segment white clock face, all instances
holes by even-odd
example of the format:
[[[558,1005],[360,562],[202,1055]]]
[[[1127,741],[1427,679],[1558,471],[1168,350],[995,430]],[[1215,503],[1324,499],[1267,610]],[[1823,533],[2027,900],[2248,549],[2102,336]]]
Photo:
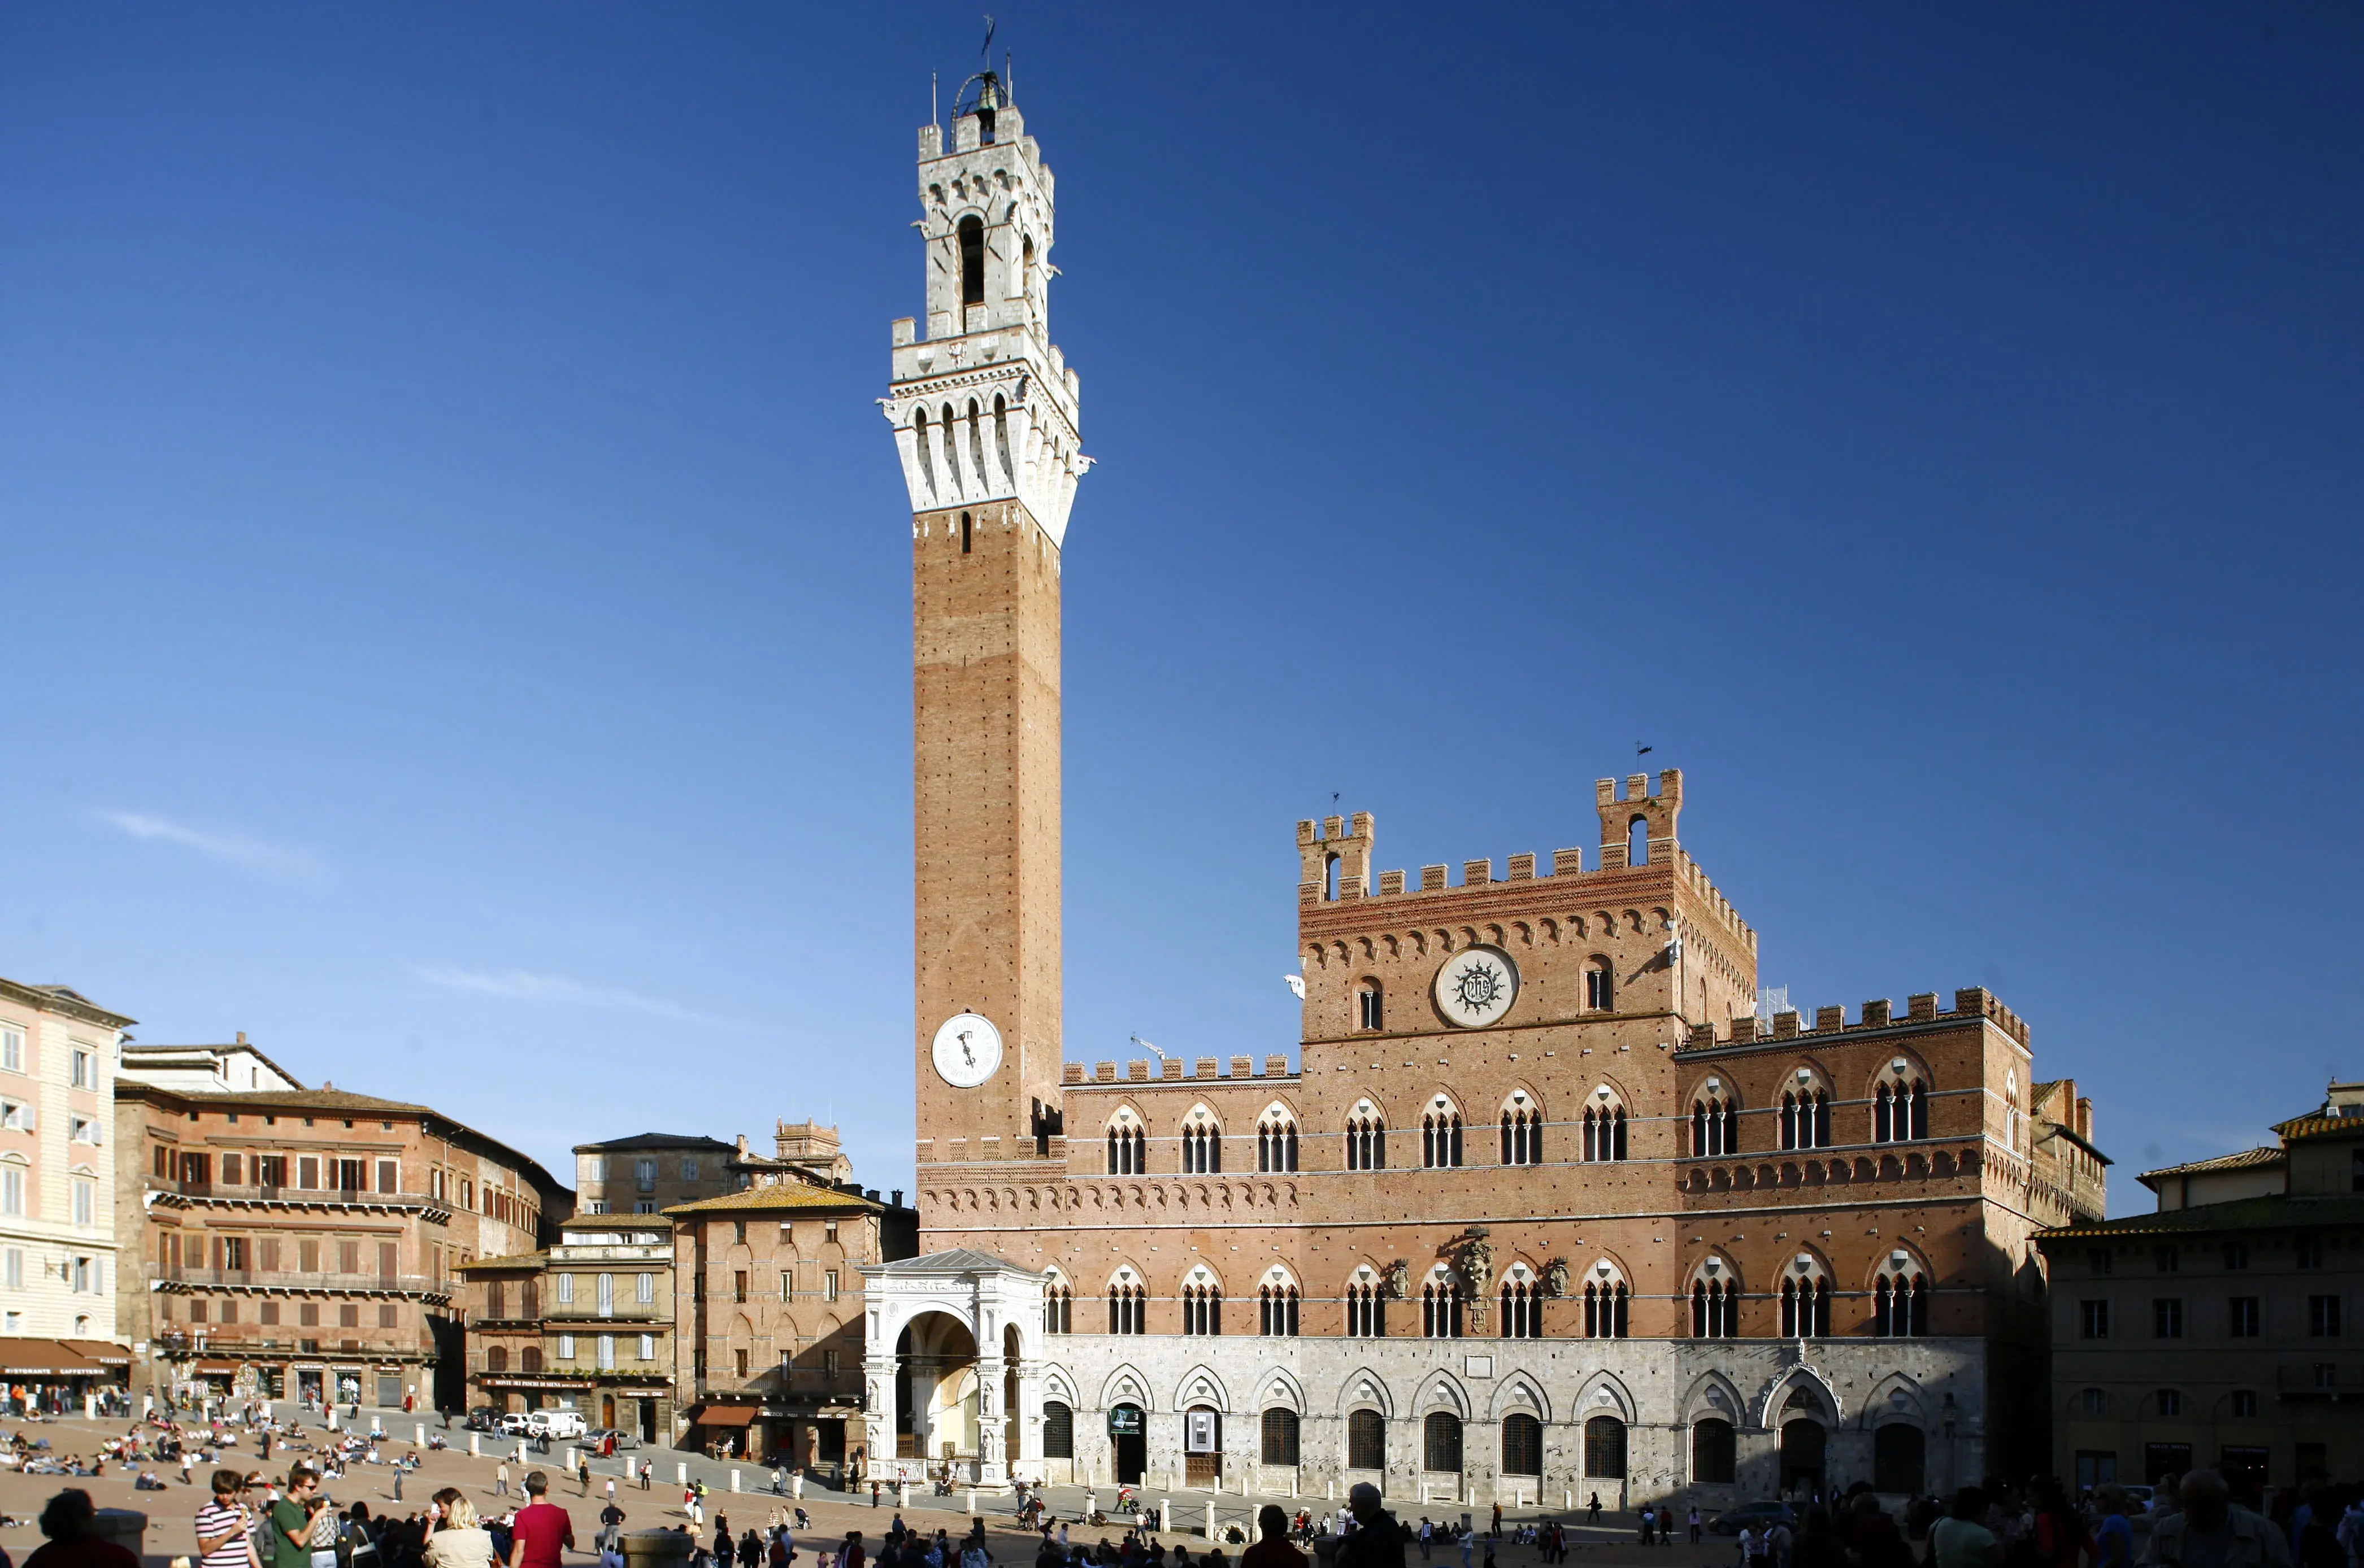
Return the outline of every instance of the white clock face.
[[[936,1071],[948,1084],[960,1088],[973,1088],[984,1083],[998,1067],[1002,1052],[1002,1039],[994,1023],[978,1014],[964,1012],[945,1020],[933,1038],[932,1057]]]
[[[1477,946],[1451,956],[1437,973],[1433,989],[1436,1005],[1444,1018],[1459,1027],[1482,1027],[1498,1021],[1510,1010],[1519,990],[1518,970],[1508,954],[1493,947]]]

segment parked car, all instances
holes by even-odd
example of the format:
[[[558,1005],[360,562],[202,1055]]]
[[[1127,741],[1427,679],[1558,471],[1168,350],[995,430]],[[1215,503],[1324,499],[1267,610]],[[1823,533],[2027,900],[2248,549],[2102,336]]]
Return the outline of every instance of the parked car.
[[[502,1435],[516,1436],[529,1435],[531,1417],[527,1413],[511,1411],[501,1415],[498,1419],[497,1429]]]
[[[1745,1528],[1765,1529],[1776,1523],[1786,1525],[1794,1530],[1800,1522],[1797,1514],[1786,1504],[1778,1500],[1766,1500],[1741,1504],[1718,1513],[1708,1522],[1706,1529],[1714,1534],[1735,1536]]]
[[[639,1434],[627,1429],[591,1429],[584,1436],[584,1444],[594,1449],[604,1450],[608,1440],[612,1439],[616,1451],[620,1451],[640,1448],[642,1444]]]
[[[498,1414],[488,1407],[483,1407],[468,1411],[463,1423],[463,1429],[478,1432],[492,1432],[497,1429]]]

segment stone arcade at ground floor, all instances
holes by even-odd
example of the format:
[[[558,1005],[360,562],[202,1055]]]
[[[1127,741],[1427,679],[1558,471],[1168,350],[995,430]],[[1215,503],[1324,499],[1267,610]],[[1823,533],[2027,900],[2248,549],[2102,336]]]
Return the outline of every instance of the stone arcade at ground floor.
[[[867,1476],[918,1479],[951,1469],[955,1480],[994,1487],[1019,1479],[1328,1497],[1367,1479],[1391,1498],[1478,1505],[1600,1500],[1609,1508],[1684,1493],[1710,1505],[1800,1486],[1833,1491],[1864,1482],[1885,1495],[1944,1492],[1981,1478],[1986,1460],[1987,1347],[1979,1339],[1683,1340],[1533,1340],[1045,1334],[1042,1275],[977,1251],[960,1251],[867,1268]]]

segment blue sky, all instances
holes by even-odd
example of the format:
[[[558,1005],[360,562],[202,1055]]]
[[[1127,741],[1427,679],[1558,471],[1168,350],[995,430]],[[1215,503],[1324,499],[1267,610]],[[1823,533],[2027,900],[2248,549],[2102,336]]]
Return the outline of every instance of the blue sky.
[[[1083,378],[1087,479],[1065,555],[1068,1055],[1118,1056],[1133,1031],[1188,1055],[1293,1046],[1293,821],[1340,806],[1376,811],[1387,867],[1592,843],[1591,780],[1628,772],[1637,740],[1688,774],[1684,840],[1760,931],[1763,978],[1807,1006],[1983,983],[2032,1021],[2040,1071],[2087,1085],[2128,1208],[2137,1168],[2247,1145],[2364,1062],[2349,1025],[2358,922],[2357,539],[2364,350],[2364,17],[2344,7],[1004,7],[1020,101],[1060,179],[1054,330]],[[0,974],[73,984],[163,1042],[248,1033],[307,1079],[432,1102],[563,1169],[573,1142],[654,1128],[764,1138],[775,1116],[840,1120],[867,1181],[908,1184],[910,1062],[908,504],[879,416],[890,320],[920,306],[911,156],[935,70],[950,90],[976,61],[976,13],[933,5],[141,8],[51,5],[0,9]]]

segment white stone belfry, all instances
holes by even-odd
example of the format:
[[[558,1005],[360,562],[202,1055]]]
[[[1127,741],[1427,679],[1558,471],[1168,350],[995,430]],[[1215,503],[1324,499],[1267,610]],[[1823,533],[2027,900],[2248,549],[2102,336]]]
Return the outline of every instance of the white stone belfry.
[[[1014,1481],[1043,1479],[1041,1340],[1046,1276],[975,1250],[956,1250],[863,1267],[865,1301],[864,1407],[866,1425],[864,1479],[921,1480],[950,1463],[960,1481],[998,1489]],[[911,1391],[911,1455],[900,1454],[898,1400],[898,1346],[907,1329],[912,1333],[912,1350],[905,1365]],[[935,1350],[964,1343],[973,1368],[953,1367]]]
[[[998,79],[988,72],[976,79],[955,107],[953,150],[943,151],[942,128],[932,124],[920,131],[919,181],[927,261],[927,312],[923,337],[910,317],[894,323],[891,394],[878,401],[896,435],[914,515],[1008,499],[1019,499],[1055,548],[1062,545],[1076,483],[1093,462],[1078,450],[1078,380],[1049,337],[1047,309],[1054,226],[1054,177]]]

